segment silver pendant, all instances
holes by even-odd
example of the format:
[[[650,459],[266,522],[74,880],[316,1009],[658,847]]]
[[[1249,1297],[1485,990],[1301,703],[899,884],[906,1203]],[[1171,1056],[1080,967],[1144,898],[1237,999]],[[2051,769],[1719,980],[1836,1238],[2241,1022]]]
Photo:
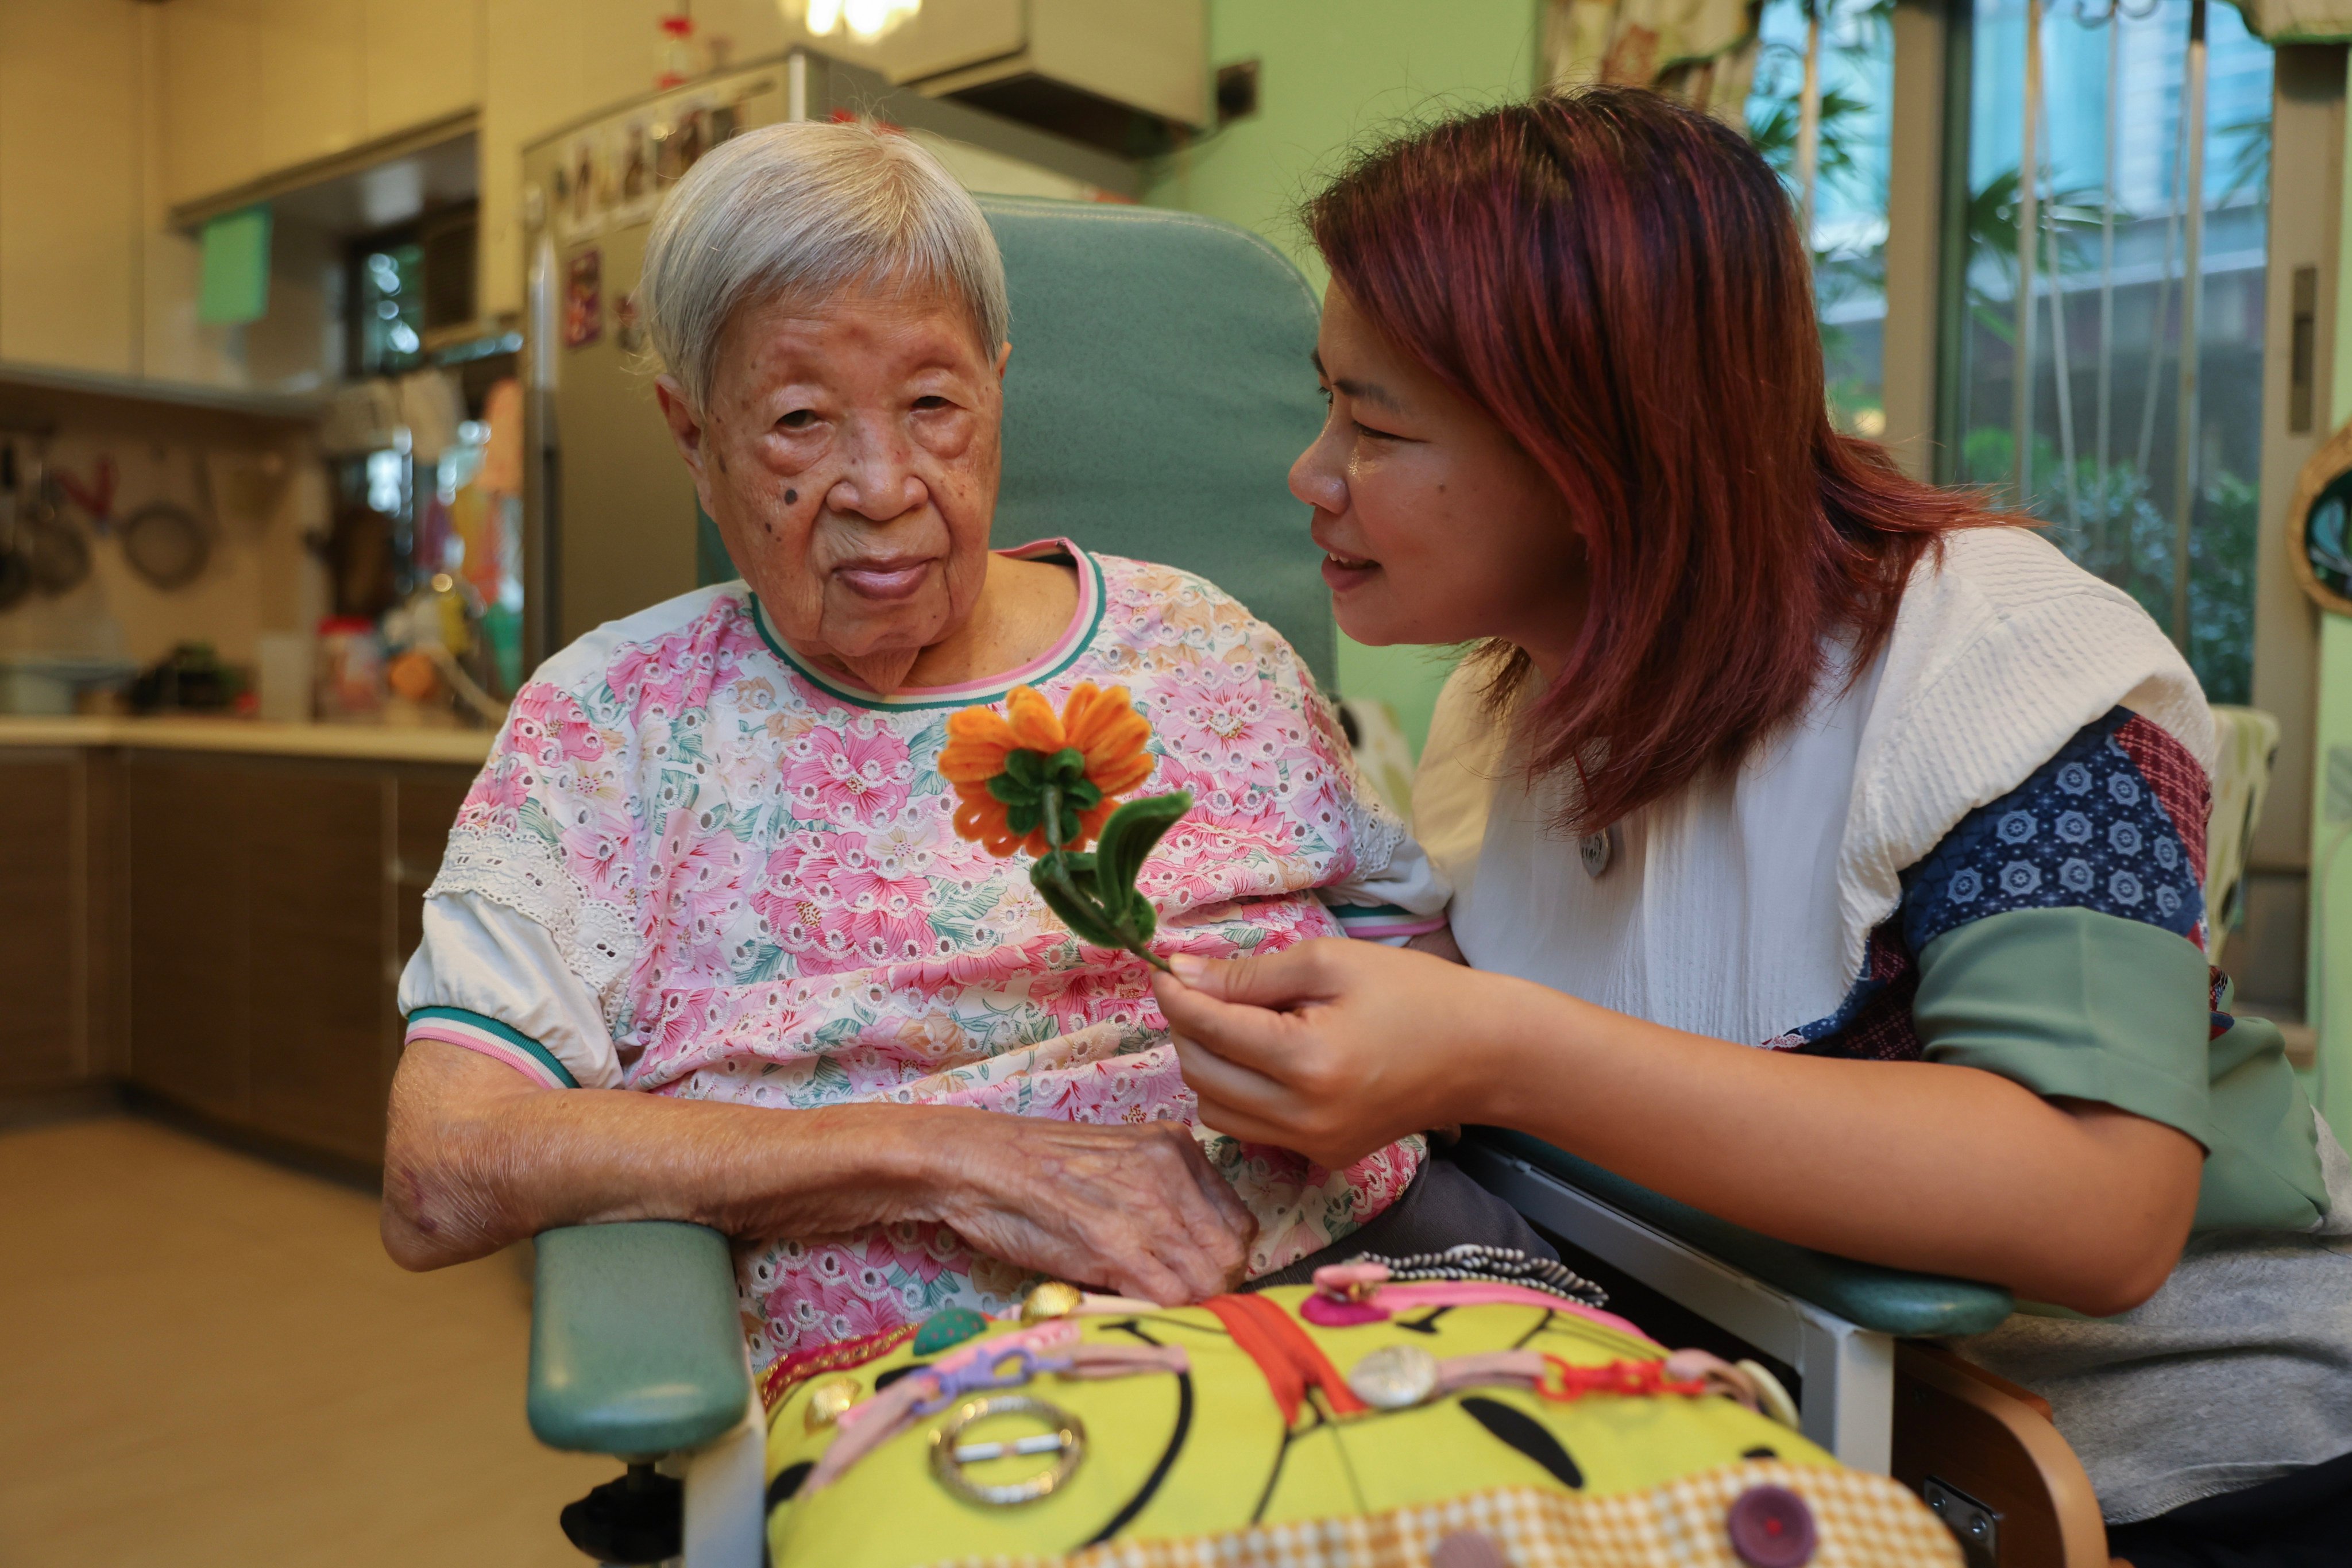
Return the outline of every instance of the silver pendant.
[[[1622,833],[1617,826],[1612,825],[1598,832],[1585,837],[1580,840],[1579,848],[1580,862],[1588,877],[1597,880],[1610,868],[1618,854]]]

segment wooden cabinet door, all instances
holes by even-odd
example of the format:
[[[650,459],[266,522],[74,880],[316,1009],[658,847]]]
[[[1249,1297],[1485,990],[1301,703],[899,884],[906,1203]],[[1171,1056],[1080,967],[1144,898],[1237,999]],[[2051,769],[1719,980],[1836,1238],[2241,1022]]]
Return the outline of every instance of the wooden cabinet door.
[[[84,976],[78,857],[77,761],[67,753],[0,752],[0,1089],[48,1088],[72,1082],[81,1075],[79,984]]]
[[[139,5],[132,0],[76,0],[71,4],[0,4],[0,361],[121,374],[133,372],[139,248]]]
[[[133,753],[126,760],[122,783],[131,947],[131,1072],[134,1083],[215,1116],[243,1122],[249,1110],[248,910],[251,886],[246,763],[231,759],[166,753]]]
[[[419,767],[405,769],[398,775],[394,874],[395,888],[394,966],[404,967],[421,940],[421,907],[425,892],[437,874],[456,816],[473,783],[473,773],[454,768]]]
[[[175,204],[214,195],[356,146],[365,136],[362,0],[178,0],[162,8],[163,145],[166,201]]]
[[[483,0],[364,0],[366,137],[371,141],[443,119],[481,105]]]
[[[218,194],[258,177],[265,168],[259,125],[261,53],[258,21],[250,5],[237,0],[183,0],[160,7],[162,96],[159,136],[166,205]]]
[[[255,1125],[278,1136],[365,1161],[382,1157],[384,1066],[389,1050],[386,900],[388,772],[379,768],[256,763],[250,765],[251,880],[246,980],[251,1008],[251,1117]]]
[[[263,172],[275,174],[346,151],[364,141],[364,29],[361,0],[247,0],[257,17],[261,96],[258,106]]]

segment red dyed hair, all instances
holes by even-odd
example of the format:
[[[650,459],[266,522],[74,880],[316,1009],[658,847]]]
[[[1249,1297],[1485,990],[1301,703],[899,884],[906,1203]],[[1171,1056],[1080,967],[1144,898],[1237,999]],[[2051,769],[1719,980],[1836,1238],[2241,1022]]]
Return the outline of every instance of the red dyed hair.
[[[1590,584],[1586,611],[1562,669],[1521,718],[1530,769],[1541,775],[1573,767],[1580,780],[1562,825],[1589,832],[1739,762],[1804,710],[1842,641],[1858,672],[1884,647],[1911,570],[1942,531],[1994,520],[1972,499],[1905,478],[1877,445],[1837,433],[1830,423],[1809,262],[1780,182],[1744,139],[1719,121],[1643,89],[1597,87],[1452,119],[1366,153],[1307,205],[1306,221],[1336,283],[1398,346],[1497,420],[1557,485],[1582,546]],[[1489,696],[1499,710],[1532,673],[1524,651],[1491,643]]]

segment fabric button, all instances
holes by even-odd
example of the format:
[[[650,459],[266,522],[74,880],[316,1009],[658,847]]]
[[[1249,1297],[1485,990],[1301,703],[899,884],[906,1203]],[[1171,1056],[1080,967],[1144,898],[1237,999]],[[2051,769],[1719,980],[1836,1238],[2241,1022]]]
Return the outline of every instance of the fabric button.
[[[1437,1542],[1429,1559],[1431,1568],[1511,1568],[1509,1559],[1491,1536],[1477,1531],[1459,1531],[1449,1533]]]
[[[1391,1315],[1388,1310],[1371,1303],[1336,1300],[1327,1296],[1318,1295],[1307,1299],[1298,1309],[1300,1316],[1318,1327],[1346,1327],[1387,1321]]]
[[[1348,1387],[1373,1408],[1391,1410],[1408,1408],[1425,1401],[1434,1389],[1441,1372],[1436,1359],[1426,1351],[1412,1345],[1391,1345],[1370,1352],[1356,1363],[1348,1375]]]
[[[915,1337],[912,1347],[913,1353],[919,1355],[936,1354],[981,1334],[988,1328],[988,1320],[977,1311],[964,1308],[949,1308],[934,1315],[924,1322]]]
[[[859,1379],[843,1374],[819,1383],[812,1391],[804,1410],[804,1425],[811,1433],[835,1425],[841,1415],[859,1402],[863,1392]]]
[[[1020,1320],[1025,1326],[1070,1316],[1083,1303],[1084,1294],[1076,1287],[1063,1281],[1048,1280],[1039,1283],[1027,1293],[1021,1309]]]
[[[1750,1488],[1735,1500],[1727,1513],[1727,1525],[1734,1553],[1750,1568],[1798,1568],[1811,1561],[1818,1541],[1810,1507],[1800,1495],[1783,1487],[1767,1485]]]

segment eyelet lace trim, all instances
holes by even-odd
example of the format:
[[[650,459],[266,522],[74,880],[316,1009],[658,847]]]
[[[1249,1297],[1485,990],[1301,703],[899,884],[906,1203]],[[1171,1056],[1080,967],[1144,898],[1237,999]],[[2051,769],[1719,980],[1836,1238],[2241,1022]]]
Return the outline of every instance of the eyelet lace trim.
[[[1341,808],[1356,855],[1355,880],[1376,876],[1388,869],[1408,832],[1402,818],[1382,803],[1360,776],[1351,779],[1352,790],[1343,797]]]
[[[440,869],[425,895],[469,894],[498,903],[546,929],[567,967],[593,989],[609,1025],[616,1021],[625,986],[641,943],[622,906],[595,899],[564,864],[561,850],[526,835],[460,826],[452,831]]]

